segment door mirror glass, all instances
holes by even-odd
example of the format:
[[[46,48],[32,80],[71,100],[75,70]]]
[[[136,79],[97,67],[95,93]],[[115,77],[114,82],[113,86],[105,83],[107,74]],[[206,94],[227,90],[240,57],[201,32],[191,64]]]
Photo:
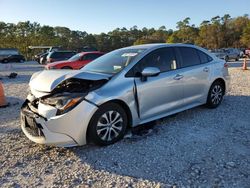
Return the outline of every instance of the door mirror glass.
[[[160,74],[160,69],[156,67],[146,67],[146,69],[145,67],[141,73],[141,76],[146,77],[151,77],[156,76]]]

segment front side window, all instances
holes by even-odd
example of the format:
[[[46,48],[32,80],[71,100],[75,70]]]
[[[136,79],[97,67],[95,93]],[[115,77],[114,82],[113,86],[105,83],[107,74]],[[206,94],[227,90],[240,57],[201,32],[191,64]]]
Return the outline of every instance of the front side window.
[[[136,66],[136,72],[141,72],[144,68],[149,67],[153,67],[160,68],[158,69],[162,72],[164,72],[177,69],[176,59],[175,55],[174,50],[172,47],[166,47],[168,48],[164,48],[158,49],[152,52],[143,58]]]
[[[196,53],[196,49],[189,47],[178,47],[178,51],[179,50],[182,61],[182,67],[187,67],[197,65],[201,64],[200,63],[200,59],[197,52]]]

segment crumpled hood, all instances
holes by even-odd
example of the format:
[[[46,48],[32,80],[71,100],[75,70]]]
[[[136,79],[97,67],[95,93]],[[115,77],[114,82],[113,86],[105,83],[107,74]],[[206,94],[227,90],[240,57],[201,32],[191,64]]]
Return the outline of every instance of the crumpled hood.
[[[107,80],[109,79],[110,75],[98,73],[84,72],[80,70],[45,70],[33,74],[31,78],[29,83],[31,90],[34,90],[42,92],[50,92],[54,89],[62,82],[70,78],[74,78],[86,80],[92,80],[94,81],[106,79]]]

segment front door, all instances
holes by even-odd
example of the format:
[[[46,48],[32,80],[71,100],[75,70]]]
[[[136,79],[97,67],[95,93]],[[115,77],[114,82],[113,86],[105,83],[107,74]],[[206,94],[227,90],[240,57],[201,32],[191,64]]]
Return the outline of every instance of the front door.
[[[137,90],[138,101],[139,111],[140,117],[142,121],[153,119],[157,117],[161,118],[164,114],[173,112],[178,109],[182,107],[183,103],[183,87],[182,78],[178,65],[175,54],[174,49],[170,47],[165,48],[157,49],[146,56],[138,63],[136,68],[141,71],[147,67],[155,67],[159,68],[161,72],[159,75],[152,77],[147,77],[147,79],[141,79],[141,77],[136,77],[135,82]]]

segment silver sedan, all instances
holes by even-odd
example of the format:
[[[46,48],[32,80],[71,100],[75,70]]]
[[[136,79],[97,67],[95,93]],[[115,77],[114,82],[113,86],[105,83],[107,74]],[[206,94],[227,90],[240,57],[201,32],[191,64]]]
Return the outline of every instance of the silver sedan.
[[[181,44],[149,44],[147,45],[132,46],[113,51],[95,60],[80,70],[75,71],[67,70],[45,70],[34,74],[30,81],[30,93],[27,98],[22,107],[21,114],[21,127],[26,136],[32,141],[43,144],[51,144],[59,146],[85,145],[88,141],[100,145],[108,145],[114,143],[123,137],[128,127],[132,127],[176,113],[197,106],[205,104],[210,108],[215,108],[221,104],[229,83],[229,76],[226,62],[218,58],[202,48],[193,45]]]

